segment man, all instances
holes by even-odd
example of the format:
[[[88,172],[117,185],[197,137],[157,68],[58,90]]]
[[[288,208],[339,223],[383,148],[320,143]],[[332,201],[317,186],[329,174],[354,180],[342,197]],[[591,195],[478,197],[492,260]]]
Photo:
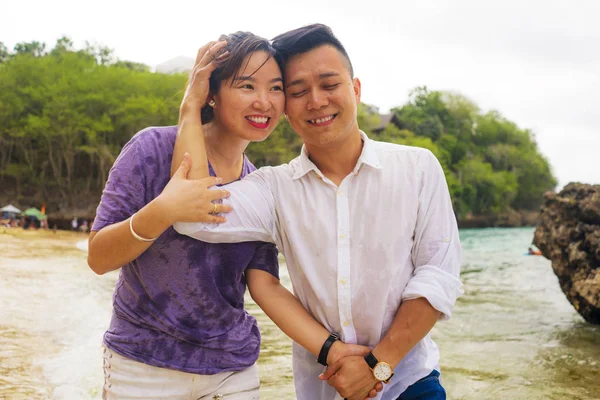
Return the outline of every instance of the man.
[[[294,343],[293,360],[297,398],[301,400],[334,399],[337,392],[347,399],[363,399],[378,382],[387,383],[379,399],[443,399],[446,393],[439,382],[439,350],[428,334],[437,320],[449,318],[457,297],[462,293],[459,277],[460,247],[457,227],[444,175],[439,162],[428,150],[372,141],[360,131],[357,122],[357,107],[360,101],[361,83],[353,74],[352,65],[344,48],[328,27],[318,24],[287,32],[274,39],[284,73],[286,97],[286,117],[304,142],[301,155],[286,165],[263,168],[244,179],[227,186],[233,211],[221,225],[179,223],[174,226],[179,232],[205,241],[232,242],[259,240],[275,243],[285,256],[295,295],[314,319],[344,342],[365,345],[373,349],[367,356],[345,356],[324,369],[315,360],[315,354]],[[197,139],[202,136],[182,128],[178,141],[184,137]],[[173,163],[178,166],[183,156],[176,146]],[[321,353],[335,340],[333,336],[322,345]],[[193,158],[198,147],[187,147]]]

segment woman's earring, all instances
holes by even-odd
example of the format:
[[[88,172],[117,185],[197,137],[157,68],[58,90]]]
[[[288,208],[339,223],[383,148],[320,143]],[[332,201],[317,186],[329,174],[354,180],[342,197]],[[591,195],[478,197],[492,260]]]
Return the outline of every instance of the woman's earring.
[[[214,107],[216,103],[215,102],[214,100],[210,100],[208,103],[208,104],[210,107]]]

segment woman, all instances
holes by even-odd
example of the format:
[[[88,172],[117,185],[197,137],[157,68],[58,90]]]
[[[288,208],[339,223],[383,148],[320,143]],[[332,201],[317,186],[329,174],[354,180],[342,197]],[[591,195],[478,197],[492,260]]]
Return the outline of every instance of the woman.
[[[121,268],[113,299],[113,313],[110,325],[104,336],[104,364],[105,374],[104,399],[142,398],[197,399],[259,399],[259,379],[256,363],[260,347],[260,335],[256,321],[243,308],[246,269],[259,269],[278,278],[277,250],[271,244],[252,242],[233,245],[203,243],[176,233],[171,226],[176,220],[222,222],[224,218],[214,214],[230,211],[226,207],[212,202],[226,196],[225,190],[208,190],[212,185],[236,181],[256,168],[243,156],[248,142],[264,140],[273,130],[283,111],[284,101],[281,71],[273,56],[274,52],[268,41],[250,33],[238,32],[208,44],[199,50],[196,66],[190,77],[190,87],[196,79],[211,76],[208,105],[194,103],[195,94],[186,93],[182,108],[189,106],[202,107],[202,121],[205,130],[209,164],[190,166],[189,157],[185,159],[170,180],[170,166],[178,127],[149,128],[136,134],[124,148],[112,168],[99,205],[89,241],[88,264],[98,275]],[[186,180],[190,168],[208,169],[213,177],[197,181]],[[199,198],[205,200],[199,205],[192,205]]]

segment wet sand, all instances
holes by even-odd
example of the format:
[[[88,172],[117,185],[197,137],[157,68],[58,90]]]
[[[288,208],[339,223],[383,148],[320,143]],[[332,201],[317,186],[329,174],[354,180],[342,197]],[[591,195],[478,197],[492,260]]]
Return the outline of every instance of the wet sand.
[[[531,241],[533,229],[461,229],[464,257],[461,278],[465,285],[465,295],[459,299],[451,320],[436,325],[432,334],[441,351],[442,378],[450,400],[530,399],[600,399],[600,327],[585,323],[568,302],[559,287],[548,260],[522,255]],[[88,235],[71,232],[30,232],[0,228],[0,395],[1,399],[99,399],[103,380],[101,342],[111,314],[111,298],[118,272],[97,276],[87,266],[84,242]],[[247,307],[259,320],[263,341],[259,365],[262,383],[262,400],[294,399],[291,362],[291,343],[247,296]],[[289,287],[287,269],[281,268],[282,283]]]
[[[60,231],[55,234],[50,231],[28,231],[0,228],[0,301],[0,399],[100,399],[103,379],[101,342],[103,334],[109,323],[112,305],[111,299],[118,271],[97,277],[86,264],[85,242],[87,235],[79,233]],[[262,382],[261,395],[263,399],[294,399],[291,366],[291,343],[248,297],[247,308],[258,318],[263,338],[262,352],[259,361]]]

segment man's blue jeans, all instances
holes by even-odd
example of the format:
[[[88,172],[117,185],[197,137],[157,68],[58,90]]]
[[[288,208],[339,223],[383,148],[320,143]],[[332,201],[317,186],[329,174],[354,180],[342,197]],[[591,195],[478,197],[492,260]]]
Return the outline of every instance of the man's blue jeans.
[[[446,400],[446,393],[440,382],[440,373],[435,370],[432,373],[416,382],[405,390],[396,400]]]

